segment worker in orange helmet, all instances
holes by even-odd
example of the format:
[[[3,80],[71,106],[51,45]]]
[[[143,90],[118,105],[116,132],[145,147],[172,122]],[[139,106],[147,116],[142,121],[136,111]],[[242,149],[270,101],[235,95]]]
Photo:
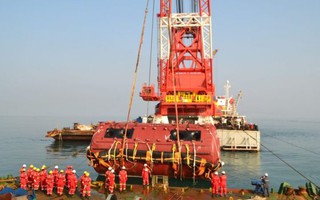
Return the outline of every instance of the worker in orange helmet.
[[[211,179],[212,191],[212,197],[217,196],[219,194],[220,178],[218,174],[218,172],[215,172]]]
[[[21,169],[20,176],[20,188],[24,189],[26,190],[27,188],[27,184],[28,178],[25,167],[24,169]]]
[[[113,167],[109,166],[107,171],[105,173],[105,189],[109,189],[109,175],[112,169],[112,168]]]
[[[220,181],[220,193],[222,197],[223,195],[226,196],[227,192],[227,177],[225,171],[223,171],[221,172]]]
[[[44,190],[45,190],[47,186],[46,182],[47,172],[46,167],[44,164],[41,169],[40,176],[40,184],[42,192]]]
[[[60,170],[60,172],[57,179],[57,191],[58,195],[62,195],[63,193],[64,187],[66,182],[65,177],[64,170]]]
[[[114,169],[112,169],[109,174],[108,176],[109,184],[109,193],[112,194],[114,193],[115,181],[115,176],[114,172],[115,173]]]
[[[86,197],[90,197],[91,195],[91,180],[89,172],[88,171],[85,175],[84,179],[82,180],[83,188],[83,192],[82,196],[84,197],[88,196]]]
[[[34,186],[33,186],[35,191],[37,191],[39,189],[40,183],[40,170],[38,167],[35,171],[35,173],[33,175]]]
[[[147,164],[145,162],[144,167],[142,171],[143,187],[148,186],[149,186],[149,180],[151,173],[150,169],[149,169]]]
[[[127,167],[123,166],[121,171],[119,173],[119,178],[120,192],[125,191],[126,189],[126,183],[128,179],[127,174],[126,168]]]
[[[69,174],[68,177],[68,181],[69,195],[73,196],[75,193],[77,185],[77,183],[76,170],[72,170],[72,174]]]
[[[50,195],[48,196],[52,195],[54,184],[54,177],[52,169],[51,171],[50,169],[49,173],[46,178],[47,190],[47,195]]]

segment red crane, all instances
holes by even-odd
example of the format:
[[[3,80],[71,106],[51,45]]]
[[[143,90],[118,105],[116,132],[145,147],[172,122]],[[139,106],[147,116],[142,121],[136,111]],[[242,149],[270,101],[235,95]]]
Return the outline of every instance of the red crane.
[[[183,12],[186,6],[182,4],[186,1],[177,0],[175,5],[169,0],[160,0],[160,12],[158,15],[158,42],[158,92],[156,92],[153,85],[144,85],[140,96],[146,101],[160,101],[156,108],[155,117],[162,118],[167,116],[169,120],[178,113],[180,117],[184,118],[192,116],[205,117],[211,117],[216,115],[214,98],[215,94],[215,86],[213,80],[213,64],[211,23],[210,0],[193,0],[190,4],[190,12]],[[177,12],[173,12],[174,6]]]

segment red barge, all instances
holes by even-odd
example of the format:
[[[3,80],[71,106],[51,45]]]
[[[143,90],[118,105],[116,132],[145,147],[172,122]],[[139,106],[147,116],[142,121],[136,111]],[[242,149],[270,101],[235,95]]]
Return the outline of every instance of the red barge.
[[[133,121],[121,122],[110,122],[100,123],[87,149],[87,157],[91,166],[99,173],[104,173],[110,166],[118,170],[122,166],[126,166],[129,175],[136,175],[140,176],[144,163],[148,163],[154,175],[185,178],[202,178],[219,169],[224,164],[220,159],[220,144],[215,124],[222,114],[215,98],[215,85],[213,81],[213,58],[211,24],[210,0],[193,0],[193,5],[191,12],[184,12],[184,8],[181,0],[176,1],[176,5],[170,0],[160,0],[160,12],[158,16],[158,92],[153,85],[143,85],[140,95],[143,100],[157,102],[154,115]],[[177,12],[173,13],[173,7],[177,8]]]

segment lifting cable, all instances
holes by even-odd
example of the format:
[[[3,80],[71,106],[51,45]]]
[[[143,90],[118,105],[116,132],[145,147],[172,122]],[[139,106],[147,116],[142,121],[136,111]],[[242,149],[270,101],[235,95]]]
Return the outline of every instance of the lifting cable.
[[[153,48],[153,34],[154,26],[155,6],[155,0],[153,0],[152,13],[152,18],[151,33],[151,37],[150,41],[151,39],[150,45],[149,64],[149,71],[148,84],[150,87],[151,71],[152,60]],[[147,101],[147,117],[149,114],[149,107],[150,101]]]
[[[320,188],[319,186],[303,174],[299,171],[293,166],[284,160],[280,157],[267,147],[261,143],[259,144],[262,146],[269,152],[276,157],[290,168],[300,175],[301,176],[313,184],[318,188]],[[248,136],[255,140],[257,139],[254,138],[245,131],[244,131]]]
[[[179,158],[178,165],[180,168],[180,180],[182,177],[182,169],[181,152],[180,136],[179,127],[178,109],[177,102],[176,85],[173,61],[173,56],[170,52],[169,59],[171,58],[171,64],[170,62],[171,68],[172,80],[173,86],[174,98],[175,112],[176,128],[177,142],[177,146],[179,153]],[[171,46],[173,42],[173,38],[171,32],[171,20],[167,20],[169,21],[168,26],[169,31],[168,32],[170,40]],[[172,50],[172,49],[173,48],[169,49]],[[169,18],[171,17],[170,15]]]
[[[138,52],[135,69],[134,78],[132,86],[131,94],[128,111],[126,123],[125,132],[124,131],[122,146],[120,154],[122,159],[123,157],[123,153],[125,146],[125,144],[127,137],[126,138],[127,133],[128,125],[130,118],[130,116],[132,105],[134,94],[136,83],[136,81],[138,69],[140,59],[140,55],[142,47],[144,34],[145,27],[147,14],[148,14],[148,10],[149,0],[147,0],[145,11],[144,19],[143,21],[143,25],[140,37],[140,42]]]

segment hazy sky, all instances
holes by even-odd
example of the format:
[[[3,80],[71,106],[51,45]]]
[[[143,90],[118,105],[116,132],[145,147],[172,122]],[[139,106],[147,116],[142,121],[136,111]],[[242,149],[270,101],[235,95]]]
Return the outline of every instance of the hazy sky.
[[[78,0],[57,0],[53,1],[35,0],[12,0],[0,2],[0,115],[63,116],[89,116],[126,117],[134,72],[146,0],[123,1],[115,0],[96,1]],[[319,120],[320,106],[320,0],[255,0],[212,0],[213,49],[220,49],[214,60],[214,78],[218,95],[224,94],[223,87],[227,79],[232,83],[232,95],[236,96],[240,89],[244,92],[239,105],[239,111],[250,118],[261,117],[300,117]],[[146,114],[146,103],[139,98],[139,93],[142,83],[148,81],[149,59],[152,12],[150,5],[142,55],[138,73],[138,79],[131,118]],[[156,43],[154,43],[152,82],[156,84]],[[158,12],[158,1],[156,1],[156,12]],[[155,28],[154,36],[156,41],[157,32]]]

